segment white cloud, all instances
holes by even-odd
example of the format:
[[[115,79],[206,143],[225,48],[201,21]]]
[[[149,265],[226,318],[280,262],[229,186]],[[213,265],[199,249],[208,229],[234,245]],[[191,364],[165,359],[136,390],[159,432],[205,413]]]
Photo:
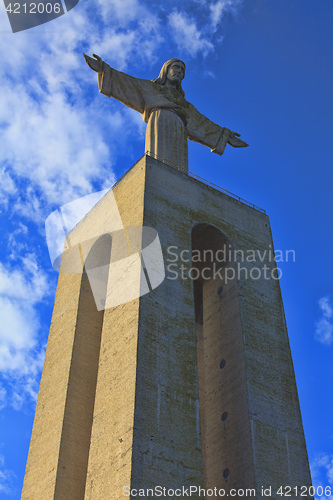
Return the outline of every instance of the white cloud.
[[[316,324],[316,329],[315,336],[316,340],[317,340],[322,343],[328,345],[332,344],[333,340],[333,324],[325,318],[321,318]]]
[[[19,258],[23,252],[27,252],[28,246],[26,240],[29,231],[27,226],[18,220],[15,230],[11,232],[8,236],[8,247],[10,250],[9,259],[13,261]]]
[[[0,395],[5,405],[8,401],[17,410],[27,400],[36,400],[38,387],[38,381],[44,358],[44,346],[41,346],[38,336],[40,327],[40,320],[35,308],[36,304],[41,302],[50,291],[46,274],[38,268],[35,256],[31,253],[25,255],[21,260],[21,267],[6,267],[0,264],[0,372],[6,384],[6,389],[2,390]]]
[[[224,15],[229,12],[235,15],[237,12],[239,7],[243,0],[218,0],[217,2],[210,5],[211,25],[212,23],[213,32],[217,30],[218,26],[222,21]]]
[[[204,77],[207,78],[211,78],[215,80],[216,80],[216,76],[214,72],[210,70],[205,70],[204,73]]]
[[[126,139],[136,124],[129,121],[131,115],[126,115],[124,110],[118,111],[111,102],[98,94],[97,78],[86,65],[82,56],[82,51],[99,53],[122,70],[131,60],[154,56],[160,38],[156,31],[158,24],[156,17],[146,13],[151,22],[147,25],[138,14],[146,11],[138,2],[112,2],[118,9],[120,18],[124,17],[124,8],[131,3],[130,18],[137,21],[137,27],[123,32],[115,22],[103,28],[102,19],[93,20],[87,5],[78,5],[75,9],[75,15],[65,15],[49,24],[55,31],[44,31],[46,26],[34,28],[34,36],[29,32],[17,33],[11,36],[11,43],[2,48],[3,52],[0,89],[2,95],[7,95],[0,110],[0,121],[5,148],[0,149],[0,164],[6,166],[0,172],[0,201],[8,204],[8,196],[16,194],[17,179],[29,181],[29,192],[16,196],[15,210],[38,221],[34,214],[38,212],[40,221],[47,215],[42,204],[60,205],[96,190],[95,184],[106,184],[106,178],[111,186],[115,179],[112,170],[117,146],[124,149]],[[87,99],[87,93],[94,85],[94,93]],[[0,38],[0,45],[10,37]]]
[[[333,307],[331,302],[329,296],[326,296],[321,298],[318,302],[320,308],[321,314],[321,318],[316,322],[315,337],[318,341],[326,345],[329,345],[333,343]]]
[[[12,178],[11,178],[9,174],[5,169],[6,168],[0,168],[0,204],[4,204],[6,208],[8,205],[8,197],[9,195],[13,195],[17,190]]]
[[[5,468],[5,460],[3,455],[0,455],[0,493],[4,494],[9,495],[13,493],[13,479],[15,478],[15,474],[11,471]]]
[[[328,319],[332,318],[333,314],[333,308],[331,304],[328,296],[324,297],[319,300],[319,305],[322,312],[327,319]]]
[[[149,32],[158,28],[160,24],[158,17],[152,10],[146,7],[144,3],[137,0],[97,0],[97,3],[100,5],[104,21],[110,25],[117,23],[119,27],[124,28],[131,24],[138,22],[142,25],[139,27],[145,26],[144,30]],[[159,10],[156,7],[154,11]]]
[[[175,11],[169,15],[169,24],[172,30],[173,36],[180,49],[184,50],[194,57],[201,53],[205,56],[214,49],[212,42],[205,38],[198,28],[194,19],[189,17],[186,13]]]
[[[48,292],[47,276],[41,269],[39,271],[36,256],[32,253],[27,253],[22,258],[22,268],[7,269],[1,262],[0,265],[0,296],[12,299],[24,300],[28,305],[33,305],[43,299]]]
[[[173,37],[178,46],[179,51],[189,54],[193,57],[197,57],[200,53],[205,57],[214,50],[216,43],[222,42],[223,37],[216,38],[214,35],[222,24],[223,19],[226,13],[236,14],[243,0],[220,0],[211,3],[204,1],[197,0],[195,3],[201,7],[195,10],[193,3],[189,9],[175,10],[169,15],[169,25],[171,28]],[[191,15],[187,14],[191,11]]]
[[[97,3],[101,6],[103,18],[107,20],[111,18],[111,17],[121,23],[121,25],[127,25],[132,22],[139,17],[142,13],[143,8],[137,0],[97,0]]]
[[[108,159],[108,148],[98,131],[99,127],[96,123],[96,115],[91,108],[75,107],[66,101],[63,94],[44,95],[42,100],[37,103],[24,86],[16,88],[14,93],[9,84],[3,90],[7,97],[7,111],[13,118],[2,136],[7,148],[0,151],[0,161],[10,163],[12,173],[20,178],[24,178],[31,181],[30,189],[34,187],[42,191],[48,203],[61,203],[93,190],[92,185],[93,180],[106,175],[105,167]],[[18,102],[16,94],[18,90],[23,98]],[[116,115],[113,122],[115,126],[120,123]]]
[[[329,494],[329,489],[326,490],[327,495],[321,496],[315,496],[315,500],[333,500],[333,455],[329,454],[321,453],[316,456],[311,462],[311,475],[314,488],[323,487],[325,495],[325,487],[330,488],[332,494]]]
[[[7,403],[6,398],[7,400],[7,392],[5,388],[0,385],[0,410],[4,408],[5,407]]]

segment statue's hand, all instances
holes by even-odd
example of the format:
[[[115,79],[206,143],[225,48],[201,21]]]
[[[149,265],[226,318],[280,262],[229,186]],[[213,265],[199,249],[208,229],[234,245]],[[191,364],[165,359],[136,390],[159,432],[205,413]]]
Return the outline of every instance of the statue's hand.
[[[104,67],[104,63],[103,61],[98,55],[94,54],[93,53],[94,60],[92,57],[88,56],[85,54],[83,54],[84,57],[86,62],[92,70],[96,71],[97,72],[102,72]]]
[[[235,132],[232,131],[229,136],[228,140],[228,144],[229,144],[234,147],[247,147],[248,145],[246,142],[241,139],[239,139],[240,135],[239,133]]]

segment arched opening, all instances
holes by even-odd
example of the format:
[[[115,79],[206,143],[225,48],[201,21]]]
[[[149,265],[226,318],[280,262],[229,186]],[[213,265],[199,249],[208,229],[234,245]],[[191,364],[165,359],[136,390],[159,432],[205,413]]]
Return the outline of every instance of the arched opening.
[[[96,388],[102,330],[104,315],[104,310],[96,307],[96,294],[93,294],[87,271],[93,268],[106,268],[110,260],[112,238],[106,233],[94,243],[86,259],[81,281],[76,323],[68,385],[59,455],[58,468],[54,499],[60,499],[83,500],[85,491],[86,480]],[[106,282],[101,285],[106,291],[107,281],[107,270],[106,272]]]
[[[244,455],[251,452],[251,438],[248,420],[248,407],[246,385],[243,338],[240,315],[237,277],[231,278],[236,265],[233,261],[233,248],[227,237],[215,227],[209,224],[201,223],[193,227],[192,234],[192,267],[196,268],[198,277],[193,283],[197,345],[198,383],[204,488],[222,488],[229,492],[232,487],[239,487],[247,481],[248,477]]]

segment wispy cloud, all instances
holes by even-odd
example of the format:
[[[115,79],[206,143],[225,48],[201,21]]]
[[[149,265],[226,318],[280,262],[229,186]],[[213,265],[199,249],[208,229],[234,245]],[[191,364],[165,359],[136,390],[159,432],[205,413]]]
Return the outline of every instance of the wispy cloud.
[[[44,358],[44,348],[38,337],[40,326],[39,317],[35,309],[35,305],[43,300],[49,294],[49,287],[46,273],[38,269],[35,255],[31,253],[22,257],[20,266],[5,266],[0,264],[0,373],[6,383],[6,388],[1,386],[0,397],[2,408],[8,404],[18,410],[27,399],[35,401],[37,396],[38,381]]]
[[[0,184],[1,188],[0,193],[0,205],[4,205],[6,209],[8,206],[8,197],[15,194],[17,190],[13,181],[9,174],[5,169],[6,168],[0,168]]]
[[[11,495],[16,492],[16,487],[14,490],[13,485],[13,481],[15,477],[13,471],[9,470],[5,467],[5,460],[4,456],[0,454],[0,493],[7,495]]]
[[[326,345],[329,345],[333,343],[333,307],[329,295],[321,298],[318,302],[321,314],[320,319],[316,323],[315,336],[316,340]]]
[[[112,102],[98,95],[97,78],[86,65],[81,52],[97,52],[121,69],[131,61],[152,55],[154,40],[158,42],[158,37],[154,30],[155,22],[149,23],[149,29],[138,17],[137,25],[130,30],[122,30],[121,5],[129,2],[112,2],[118,5],[119,24],[113,20],[111,29],[103,25],[103,18],[92,18],[86,6],[77,5],[74,15],[66,15],[52,22],[54,31],[43,31],[42,27],[33,29],[36,37],[25,31],[11,36],[11,43],[2,48],[4,56],[0,71],[1,80],[0,87],[1,94],[6,96],[0,111],[0,122],[4,147],[0,152],[0,200],[7,208],[10,197],[15,200],[13,207],[23,215],[34,219],[32,212],[39,212],[43,219],[47,214],[42,205],[58,205],[92,192],[108,179],[111,186],[114,181],[112,169],[117,148],[125,148],[128,135],[138,127],[125,110],[118,111]],[[19,191],[21,181],[28,182],[29,192]],[[134,19],[144,9],[132,7],[131,12]],[[6,42],[9,36],[0,38],[0,45]],[[100,9],[108,3],[100,2]],[[94,93],[88,93],[94,85]]]
[[[229,13],[236,15],[243,0],[219,0],[215,2],[202,2],[198,0],[192,3],[190,8],[186,3],[172,11],[168,18],[172,36],[176,43],[179,51],[184,52],[192,57],[196,57],[200,54],[206,57],[209,53],[214,51],[216,44],[221,43],[224,36],[214,37],[215,34],[222,25],[225,14]],[[197,3],[197,9],[194,8]]]
[[[189,53],[193,57],[201,53],[205,56],[214,49],[213,43],[204,37],[203,33],[198,28],[194,19],[185,13],[177,11],[173,11],[169,17],[169,24],[173,33],[173,36],[177,42],[179,49],[181,48]]]
[[[213,31],[216,31],[218,27],[221,23],[225,14],[230,13],[236,15],[241,4],[243,0],[218,0],[217,2],[213,3],[209,6],[210,10],[211,22]]]
[[[315,500],[333,500],[333,454],[320,453],[310,462],[312,480],[315,488],[322,487],[324,491],[324,495],[319,496],[315,496]]]
[[[38,102],[26,91],[22,93],[23,99],[18,101],[14,91],[7,87],[6,91],[9,109],[14,119],[4,133],[4,140],[9,150],[0,152],[0,161],[9,161],[13,172],[16,176],[30,181],[30,188],[34,187],[42,192],[49,203],[62,202],[78,194],[83,194],[93,189],[92,181],[106,173],[105,168],[108,156],[108,148],[94,126],[94,114],[91,110],[91,121],[89,127],[89,111],[81,106],[72,106],[61,93],[46,95]]]
[[[4,408],[6,406],[6,402],[7,392],[5,388],[0,385],[0,410]]]

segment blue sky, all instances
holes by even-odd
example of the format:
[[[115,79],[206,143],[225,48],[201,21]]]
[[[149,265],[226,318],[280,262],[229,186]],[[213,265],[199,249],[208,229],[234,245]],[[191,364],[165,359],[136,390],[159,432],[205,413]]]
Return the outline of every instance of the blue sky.
[[[82,0],[67,14],[43,26],[15,34],[11,33],[4,6],[0,6],[1,86],[0,125],[1,137],[0,160],[0,214],[2,241],[0,257],[0,499],[19,499],[21,491],[41,371],[58,275],[52,270],[45,241],[44,221],[51,211],[76,198],[111,186],[144,152],[144,123],[139,115],[121,104],[98,93],[96,77],[83,61],[82,53],[97,53],[113,67],[143,78],[156,78],[163,62],[174,56],[186,61],[186,75],[183,85],[187,99],[213,121],[240,132],[251,147],[237,150],[229,147],[221,158],[199,144],[189,143],[189,167],[191,171],[266,209],[271,221],[275,248],[284,251],[292,248],[296,253],[296,262],[280,263],[282,271],[281,285],[309,456],[315,485],[333,486],[333,427],[332,423],[333,345],[332,207],[333,29],[333,4],[331,0],[163,0]]]

